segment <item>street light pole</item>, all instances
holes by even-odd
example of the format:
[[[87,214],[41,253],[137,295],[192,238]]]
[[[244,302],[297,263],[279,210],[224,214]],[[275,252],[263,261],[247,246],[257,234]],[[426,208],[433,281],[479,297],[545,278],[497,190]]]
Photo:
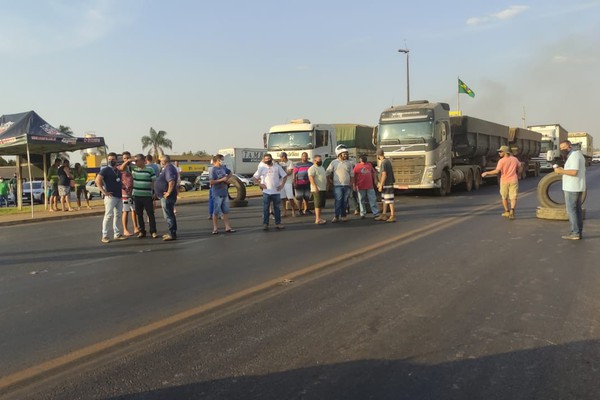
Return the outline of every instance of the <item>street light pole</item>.
[[[409,49],[399,49],[398,52],[406,54],[406,78],[407,84],[406,82],[407,88],[407,105],[410,100],[410,80],[409,75],[410,77],[409,70]]]

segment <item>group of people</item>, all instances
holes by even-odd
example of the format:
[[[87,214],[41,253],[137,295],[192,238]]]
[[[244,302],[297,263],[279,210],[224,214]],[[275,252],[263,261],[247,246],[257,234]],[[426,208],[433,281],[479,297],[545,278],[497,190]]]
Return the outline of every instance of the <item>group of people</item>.
[[[350,160],[348,147],[340,145],[336,147],[336,157],[325,170],[321,155],[315,155],[313,162],[308,161],[308,153],[302,152],[300,161],[295,164],[289,160],[285,152],[280,153],[280,162],[274,162],[272,154],[266,153],[252,178],[261,187],[263,194],[263,216],[262,221],[264,230],[268,230],[271,214],[274,219],[276,229],[280,230],[286,228],[281,222],[282,199],[286,199],[291,206],[293,216],[296,212],[296,205],[294,199],[299,201],[297,209],[305,215],[309,215],[308,202],[312,194],[314,205],[315,224],[322,225],[327,222],[321,215],[326,203],[326,191],[332,188],[334,195],[334,216],[331,223],[347,222],[351,199],[355,193],[358,199],[358,207],[354,207],[355,213],[362,218],[366,217],[368,203],[376,221],[396,222],[394,207],[393,170],[390,161],[386,159],[383,150],[377,150],[377,158],[380,163],[380,177],[365,155],[361,155],[359,164]],[[381,214],[377,205],[375,187],[382,194],[383,208]],[[284,217],[286,214],[287,208],[284,202]]]
[[[581,151],[573,148],[572,144],[569,140],[561,141],[559,146],[562,157],[565,161],[564,167],[554,166],[554,172],[562,176],[562,187],[564,195],[567,215],[570,223],[571,231],[561,238],[568,240],[582,240],[583,222],[583,212],[582,207],[583,195],[586,190],[586,161]],[[500,194],[504,211],[501,215],[510,219],[515,219],[515,211],[517,202],[519,183],[519,177],[522,173],[522,165],[518,158],[511,154],[509,146],[501,146],[498,150],[500,158],[494,170],[483,172],[482,177],[500,174]]]
[[[108,165],[101,169],[95,180],[96,184],[104,198],[105,212],[102,225],[102,235],[101,240],[104,244],[110,242],[109,232],[112,219],[113,240],[123,240],[134,235],[141,239],[146,237],[159,238],[154,211],[154,200],[160,200],[163,214],[168,226],[169,233],[162,235],[162,241],[171,241],[177,239],[177,224],[175,212],[175,206],[177,198],[177,185],[179,173],[168,155],[161,155],[160,160],[160,166],[154,163],[151,155],[146,156],[140,153],[132,157],[129,152],[122,152],[122,163],[118,163],[117,153],[112,152],[107,155]],[[147,231],[144,216],[144,211],[148,219],[149,231]],[[132,222],[132,233],[128,228],[129,218]]]
[[[76,163],[71,169],[69,159],[64,159],[56,158],[53,165],[50,166],[47,173],[47,178],[50,183],[49,194],[49,203],[51,212],[62,211],[75,211],[70,202],[71,190],[75,190],[77,206],[75,210],[81,210],[82,197],[88,209],[91,209],[86,186],[88,172],[80,163]]]

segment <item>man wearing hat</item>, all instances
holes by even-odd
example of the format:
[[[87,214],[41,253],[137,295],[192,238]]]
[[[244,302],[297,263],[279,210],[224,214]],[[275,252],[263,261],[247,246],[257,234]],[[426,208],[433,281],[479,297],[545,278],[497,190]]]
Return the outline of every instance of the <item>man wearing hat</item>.
[[[336,223],[339,221],[346,222],[349,197],[351,191],[351,187],[354,175],[354,163],[349,160],[349,151],[345,145],[338,145],[336,148],[337,159],[332,161],[326,171],[329,184],[333,186],[335,213],[332,223]]]
[[[500,174],[500,193],[504,210],[502,216],[510,219],[514,219],[516,205],[518,192],[518,178],[522,172],[522,164],[516,157],[512,155],[508,146],[501,146],[498,151],[500,157],[495,170],[491,171],[483,172],[481,176],[483,177]],[[510,210],[508,202],[510,198]]]

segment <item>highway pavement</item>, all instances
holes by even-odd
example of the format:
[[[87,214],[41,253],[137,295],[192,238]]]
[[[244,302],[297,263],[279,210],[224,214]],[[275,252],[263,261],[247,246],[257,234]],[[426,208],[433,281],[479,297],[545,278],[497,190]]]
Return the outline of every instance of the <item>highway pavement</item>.
[[[600,233],[600,168],[591,167],[588,172],[587,217],[583,241],[565,241],[559,237],[568,231],[568,222],[536,219],[535,177],[522,181],[517,220],[502,218],[497,186],[487,185],[475,192],[460,192],[441,198],[411,193],[397,197],[398,223],[388,224],[369,219],[315,226],[311,217],[287,218],[285,231],[262,232],[259,199],[251,199],[249,207],[233,209],[231,216],[236,233],[212,235],[205,203],[178,206],[179,240],[174,242],[133,238],[122,242],[100,243],[100,216],[0,227],[0,399],[466,399],[595,399],[599,392],[600,272],[598,268]],[[159,215],[160,234],[167,228]],[[325,215],[331,220],[332,200]]]

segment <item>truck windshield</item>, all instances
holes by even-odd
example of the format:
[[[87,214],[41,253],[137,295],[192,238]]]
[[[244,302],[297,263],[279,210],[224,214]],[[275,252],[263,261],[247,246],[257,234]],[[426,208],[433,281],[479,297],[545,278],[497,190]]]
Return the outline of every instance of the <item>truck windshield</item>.
[[[553,142],[548,140],[543,140],[541,143],[541,153],[546,153],[554,149]]]
[[[430,140],[433,136],[433,121],[422,121],[418,122],[404,122],[380,124],[379,129],[379,139],[381,144],[396,144],[419,141],[424,142]]]
[[[268,149],[271,150],[300,149],[304,149],[313,148],[314,135],[312,131],[294,131],[292,132],[278,132],[270,133],[268,137]]]

